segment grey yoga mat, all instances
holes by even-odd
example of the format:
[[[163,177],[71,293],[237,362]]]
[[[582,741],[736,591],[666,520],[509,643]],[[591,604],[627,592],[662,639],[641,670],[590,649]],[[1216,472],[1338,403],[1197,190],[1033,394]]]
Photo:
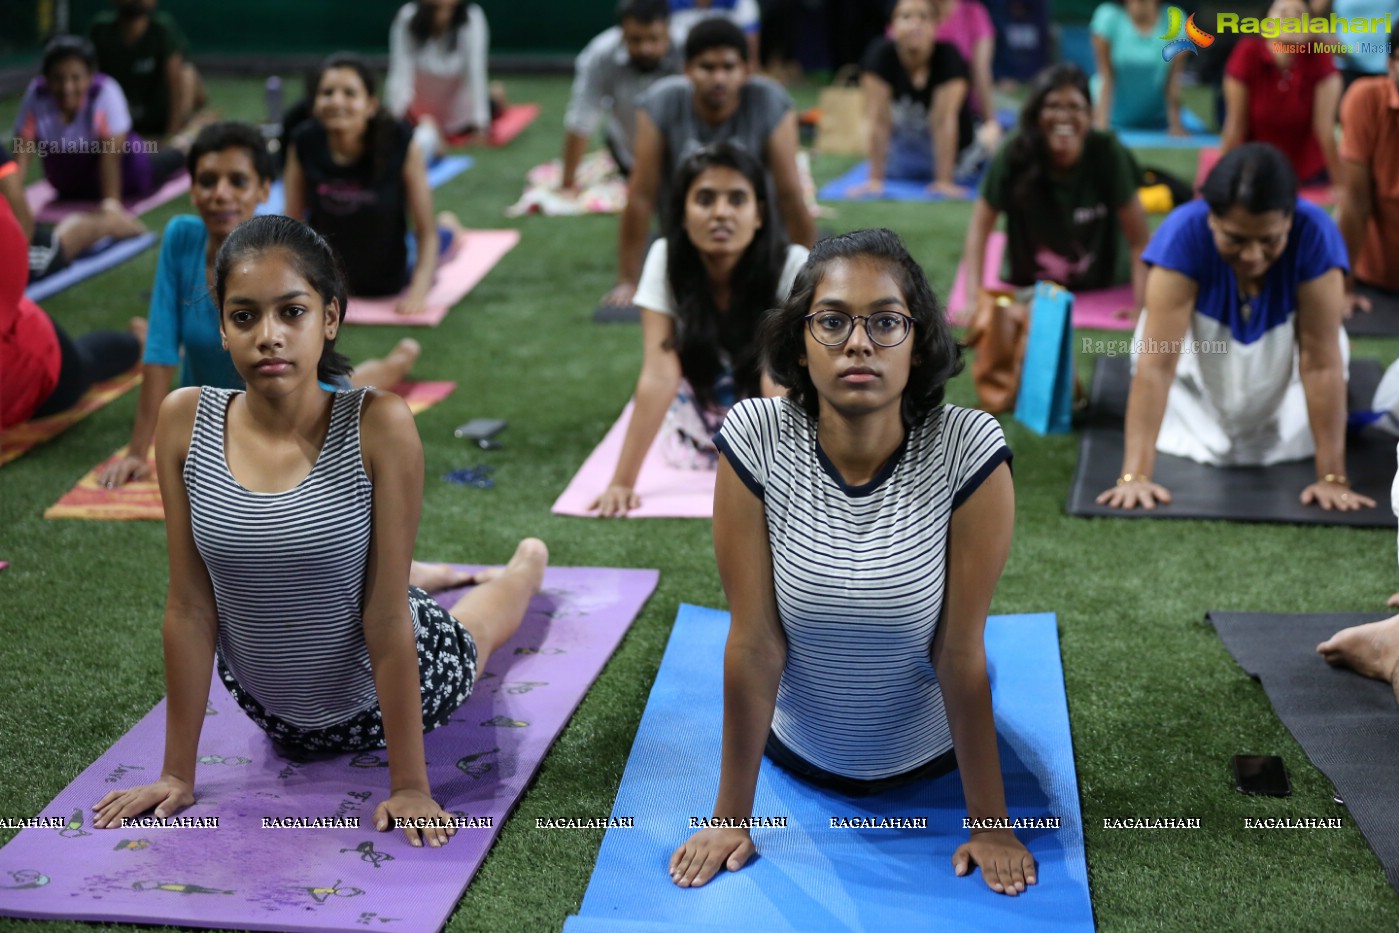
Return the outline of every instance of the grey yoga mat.
[[[1388,505],[1396,468],[1396,438],[1374,431],[1347,434],[1346,466],[1353,488],[1377,501],[1376,508],[1342,512],[1301,505],[1297,496],[1315,477],[1313,462],[1307,460],[1264,467],[1214,467],[1159,453],[1153,478],[1171,491],[1173,502],[1150,511],[1110,509],[1095,502],[1097,495],[1114,484],[1121,468],[1124,441],[1123,420],[1130,381],[1130,363],[1127,357],[1104,357],[1097,360],[1090,394],[1089,415],[1081,433],[1079,457],[1066,508],[1068,514],[1089,517],[1210,519],[1250,522],[1273,522],[1394,528],[1397,519]],[[1351,359],[1348,406],[1349,410],[1368,409],[1383,370],[1377,360]]]
[[[1358,283],[1356,292],[1370,299],[1372,308],[1371,312],[1357,312],[1345,322],[1345,327],[1350,336],[1375,336],[1392,337],[1399,336],[1399,294]]]
[[[1327,776],[1382,864],[1388,881],[1399,893],[1399,711],[1391,685],[1330,666],[1315,651],[1315,646],[1342,628],[1386,618],[1386,613],[1288,614],[1213,612],[1206,615],[1239,665],[1262,684],[1276,713],[1304,750],[1313,764]]]

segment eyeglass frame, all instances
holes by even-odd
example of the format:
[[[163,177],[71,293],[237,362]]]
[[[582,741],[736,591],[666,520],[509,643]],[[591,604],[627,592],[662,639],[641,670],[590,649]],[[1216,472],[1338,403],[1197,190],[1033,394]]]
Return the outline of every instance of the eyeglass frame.
[[[847,312],[829,308],[808,313],[803,319],[806,323],[808,331],[818,344],[830,348],[843,347],[854,333],[857,322],[863,321],[867,337],[871,344],[882,349],[891,349],[902,345],[909,337],[918,322],[914,317],[892,310],[882,310],[866,315],[854,315]],[[838,314],[850,319],[850,331],[837,343],[827,343],[815,332],[812,321],[818,316],[827,314]],[[879,315],[893,315],[905,321],[905,329],[903,335],[896,343],[887,345],[879,342],[875,337],[870,326],[871,319]]]

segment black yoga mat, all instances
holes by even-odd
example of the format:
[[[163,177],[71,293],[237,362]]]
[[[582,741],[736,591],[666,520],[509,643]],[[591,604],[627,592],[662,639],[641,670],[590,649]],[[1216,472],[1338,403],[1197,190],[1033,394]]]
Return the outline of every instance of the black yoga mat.
[[[1315,765],[1329,779],[1382,864],[1388,881],[1399,893],[1399,711],[1391,685],[1344,669],[1332,668],[1313,649],[1341,628],[1386,618],[1384,613],[1286,614],[1212,612],[1206,615],[1239,665],[1262,684],[1276,713]]]
[[[1127,518],[1170,518],[1382,527],[1394,527],[1397,522],[1390,506],[1390,489],[1396,473],[1396,438],[1374,430],[1347,434],[1346,466],[1353,488],[1377,501],[1374,508],[1345,512],[1300,505],[1298,495],[1316,476],[1312,459],[1264,467],[1213,467],[1158,452],[1153,479],[1170,490],[1173,502],[1150,511],[1110,509],[1095,502],[1096,497],[1115,483],[1121,469],[1124,441],[1123,421],[1130,382],[1130,360],[1125,357],[1099,357],[1093,378],[1088,417],[1081,434],[1079,457],[1066,509],[1070,515]],[[1377,360],[1351,360],[1348,406],[1351,410],[1368,408],[1383,371]]]
[[[600,303],[595,309],[593,315],[593,322],[606,324],[619,323],[640,323],[640,308],[633,304],[617,306]]]
[[[1379,289],[1359,282],[1356,289],[1358,293],[1370,299],[1372,307],[1371,312],[1358,312],[1345,322],[1345,327],[1350,336],[1373,336],[1394,337],[1399,336],[1399,294]]]

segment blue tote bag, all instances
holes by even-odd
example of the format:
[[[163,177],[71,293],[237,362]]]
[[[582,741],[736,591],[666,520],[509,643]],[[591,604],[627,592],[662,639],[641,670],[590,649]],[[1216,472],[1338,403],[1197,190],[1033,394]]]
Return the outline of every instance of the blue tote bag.
[[[1014,418],[1040,435],[1070,432],[1074,388],[1072,308],[1073,293],[1053,283],[1037,282],[1031,304],[1029,333]]]

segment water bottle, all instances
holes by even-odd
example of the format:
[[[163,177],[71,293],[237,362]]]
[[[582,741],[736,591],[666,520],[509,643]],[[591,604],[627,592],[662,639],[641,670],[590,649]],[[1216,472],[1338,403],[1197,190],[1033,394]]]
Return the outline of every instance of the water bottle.
[[[266,123],[280,125],[283,119],[283,108],[282,83],[279,76],[273,75],[268,78],[265,85]]]

